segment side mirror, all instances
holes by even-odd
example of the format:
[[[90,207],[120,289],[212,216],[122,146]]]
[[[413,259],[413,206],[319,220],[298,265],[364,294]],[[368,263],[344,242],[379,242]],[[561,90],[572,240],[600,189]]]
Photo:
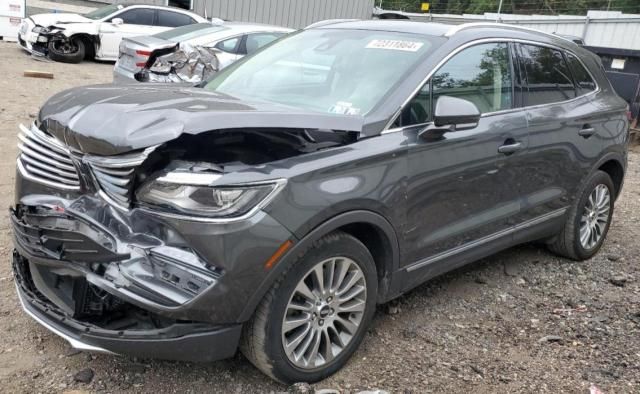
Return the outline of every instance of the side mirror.
[[[442,126],[454,126],[456,130],[461,130],[473,128],[477,127],[480,117],[480,112],[474,103],[467,100],[448,96],[442,96],[437,99],[434,116],[434,124],[439,127]]]
[[[122,25],[124,22],[122,18],[114,18],[111,20],[111,24],[115,26]]]
[[[475,104],[467,100],[459,98],[447,96],[440,96],[437,101],[435,107],[434,120],[433,124],[427,127],[419,133],[421,137],[427,133],[437,131],[440,135],[446,132],[471,129],[477,127],[481,114]]]

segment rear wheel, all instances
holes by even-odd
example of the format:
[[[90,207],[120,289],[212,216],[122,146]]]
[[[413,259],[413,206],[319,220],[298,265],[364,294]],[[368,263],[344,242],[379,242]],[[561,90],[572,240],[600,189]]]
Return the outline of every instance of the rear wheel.
[[[342,232],[337,232],[324,237],[313,245],[272,288],[258,307],[252,319],[245,325],[241,347],[243,354],[258,368],[270,376],[284,383],[292,383],[301,381],[312,382],[324,379],[341,368],[358,347],[374,314],[377,289],[377,277],[375,264],[367,248],[355,238]]]
[[[55,61],[67,63],[80,63],[85,57],[86,50],[85,43],[80,37],[74,37],[65,40],[63,39],[54,39],[48,42],[49,57]]]
[[[614,208],[615,187],[609,175],[602,171],[597,171],[587,179],[584,189],[571,208],[562,232],[557,236],[549,246],[552,251],[562,256],[577,260],[585,260],[596,254],[604,242],[609,229]]]

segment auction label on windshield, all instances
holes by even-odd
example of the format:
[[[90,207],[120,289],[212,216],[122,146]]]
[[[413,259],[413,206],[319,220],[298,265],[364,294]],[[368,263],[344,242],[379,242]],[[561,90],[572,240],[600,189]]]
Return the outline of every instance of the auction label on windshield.
[[[405,41],[399,40],[390,40],[376,39],[371,41],[367,44],[366,48],[379,49],[385,49],[405,51],[412,52],[417,52],[424,44],[420,42]]]

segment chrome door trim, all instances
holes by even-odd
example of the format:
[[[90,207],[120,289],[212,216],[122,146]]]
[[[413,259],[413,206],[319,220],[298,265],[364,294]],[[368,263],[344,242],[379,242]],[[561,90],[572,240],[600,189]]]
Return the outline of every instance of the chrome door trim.
[[[564,208],[558,209],[527,221],[508,229],[497,232],[462,245],[458,247],[445,251],[433,256],[410,265],[404,269],[408,272],[411,272],[436,262],[482,245],[512,234],[518,231],[526,229],[549,220],[563,215],[568,210],[568,206]]]
[[[533,106],[526,106],[485,113],[480,117],[486,117],[505,112],[520,110],[541,108],[542,107],[567,103],[593,95],[597,93],[601,90],[599,84],[587,66],[586,67],[581,58],[572,51],[553,44],[545,43],[531,40],[511,38],[484,38],[468,42],[458,47],[438,62],[436,65],[418,85],[405,100],[386,124],[381,134],[384,134],[401,130],[405,127],[412,127],[417,125],[404,126],[400,128],[388,129],[396,120],[406,106],[411,100],[439,69],[449,60],[454,56],[463,50],[472,46],[487,43],[494,43],[511,42],[527,44],[546,47],[568,53],[576,58],[587,72],[596,85],[594,90],[582,95],[567,100],[551,103],[541,104]]]

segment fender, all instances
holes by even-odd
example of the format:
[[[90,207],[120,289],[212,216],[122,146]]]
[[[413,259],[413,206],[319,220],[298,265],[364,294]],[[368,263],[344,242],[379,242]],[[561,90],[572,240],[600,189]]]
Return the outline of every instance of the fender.
[[[613,161],[617,162],[621,166],[623,170],[623,174],[626,175],[627,165],[627,161],[626,152],[622,153],[617,151],[609,151],[600,157],[585,176],[583,177],[582,181],[587,178],[596,171],[604,164],[609,161]],[[620,184],[619,190],[617,191],[616,200],[620,194],[624,184],[624,175]]]
[[[391,246],[391,261],[385,262],[385,276],[381,279],[378,300],[386,300],[386,294],[389,290],[390,275],[398,270],[400,257],[399,250],[399,245],[396,233],[391,224],[382,216],[371,211],[361,210],[356,210],[340,214],[320,224],[296,242],[292,247],[268,273],[262,283],[249,300],[238,319],[239,322],[244,322],[250,319],[256,307],[279,277],[291,267],[299,256],[305,252],[313,243],[325,235],[348,224],[365,223],[373,225],[380,229],[388,239]]]

